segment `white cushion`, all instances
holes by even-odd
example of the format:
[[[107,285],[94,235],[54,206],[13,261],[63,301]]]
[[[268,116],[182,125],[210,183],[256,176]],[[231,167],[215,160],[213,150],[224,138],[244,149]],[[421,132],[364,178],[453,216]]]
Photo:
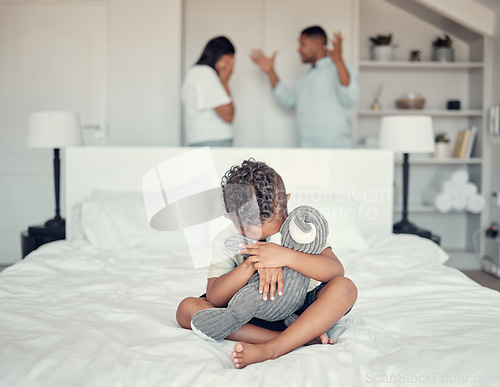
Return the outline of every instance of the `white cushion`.
[[[83,238],[96,247],[103,250],[110,250],[139,247],[147,243],[157,243],[165,233],[151,229],[149,225],[141,192],[125,192],[96,190],[87,198],[83,200],[75,210],[74,222],[71,226],[76,238]]]

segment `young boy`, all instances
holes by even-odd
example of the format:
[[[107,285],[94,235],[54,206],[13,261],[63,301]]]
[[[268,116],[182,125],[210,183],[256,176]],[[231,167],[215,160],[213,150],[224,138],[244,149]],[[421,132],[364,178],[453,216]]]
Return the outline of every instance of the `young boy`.
[[[213,242],[214,262],[209,269],[206,296],[185,298],[178,306],[177,321],[181,327],[189,329],[192,316],[199,310],[215,307],[225,307],[234,295],[247,283],[257,270],[260,277],[259,291],[266,301],[269,294],[270,302],[282,294],[283,286],[282,267],[287,266],[311,278],[311,282],[304,306],[296,313],[301,315],[287,329],[283,324],[269,323],[255,318],[225,338],[236,342],[232,356],[235,368],[243,368],[247,365],[279,357],[303,345],[315,343],[335,344],[325,333],[354,305],[358,292],[352,281],[344,277],[344,268],[329,246],[318,255],[311,255],[289,249],[274,243],[266,242],[266,238],[278,233],[287,215],[287,202],[290,197],[279,174],[265,163],[250,159],[243,162],[241,166],[233,166],[222,179],[223,196],[228,218],[234,223],[216,236]],[[239,255],[232,254],[224,245],[225,238],[238,233],[259,241],[253,244],[242,245]],[[245,260],[243,254],[250,256]],[[257,212],[251,208],[257,206]]]

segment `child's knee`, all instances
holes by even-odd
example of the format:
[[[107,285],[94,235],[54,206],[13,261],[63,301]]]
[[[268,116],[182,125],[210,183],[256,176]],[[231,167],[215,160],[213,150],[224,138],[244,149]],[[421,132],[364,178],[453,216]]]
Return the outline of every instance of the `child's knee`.
[[[179,325],[184,328],[189,329],[191,328],[191,320],[193,315],[200,310],[208,308],[213,306],[206,301],[205,298],[189,297],[181,301],[177,309],[176,315],[176,319]]]
[[[356,300],[358,295],[358,291],[357,288],[353,282],[353,281],[348,278],[344,277],[340,277],[343,278],[343,284],[346,294],[347,297],[351,300],[353,305]]]
[[[357,288],[353,282],[353,281],[346,277],[340,276],[334,278],[328,282],[327,286],[334,289],[336,294],[340,294],[342,299],[346,300],[346,302],[353,306],[357,298],[358,293]]]
[[[350,301],[349,302],[352,306],[356,300],[358,295],[357,288],[353,282],[353,281],[348,278],[344,277],[338,277],[341,284],[340,285],[345,296],[345,298]]]
[[[189,297],[182,300],[178,306],[176,314],[176,318],[177,322],[180,326],[184,328],[189,329],[192,316],[196,313],[196,305],[199,299],[193,297]]]

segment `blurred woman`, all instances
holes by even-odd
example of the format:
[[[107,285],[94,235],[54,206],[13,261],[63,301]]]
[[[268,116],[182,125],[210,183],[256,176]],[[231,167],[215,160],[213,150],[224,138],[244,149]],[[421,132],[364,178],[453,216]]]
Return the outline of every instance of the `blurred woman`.
[[[233,138],[232,123],[235,111],[228,83],[233,70],[235,49],[232,43],[223,35],[210,40],[206,45],[200,58],[188,71],[182,87],[182,99],[184,106],[184,116],[186,143],[191,146],[233,146]]]

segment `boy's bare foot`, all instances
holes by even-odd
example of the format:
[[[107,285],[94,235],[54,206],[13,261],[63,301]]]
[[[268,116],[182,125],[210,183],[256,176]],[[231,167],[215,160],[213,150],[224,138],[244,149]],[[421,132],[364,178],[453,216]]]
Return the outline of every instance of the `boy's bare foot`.
[[[248,365],[260,362],[274,358],[274,355],[271,347],[267,343],[261,344],[252,344],[241,342],[237,342],[232,353],[233,362],[235,367],[239,369],[246,367]],[[328,337],[326,333],[323,334],[307,343],[304,345],[321,344],[335,344],[334,340]]]
[[[316,338],[312,340],[305,344],[304,345],[323,344],[328,344],[332,345],[336,343],[334,341],[333,339],[328,337],[327,333],[325,332]]]
[[[268,360],[273,358],[273,353],[269,346],[265,344],[252,344],[241,342],[235,344],[234,350],[232,354],[233,361],[235,368],[242,369],[248,365]]]

